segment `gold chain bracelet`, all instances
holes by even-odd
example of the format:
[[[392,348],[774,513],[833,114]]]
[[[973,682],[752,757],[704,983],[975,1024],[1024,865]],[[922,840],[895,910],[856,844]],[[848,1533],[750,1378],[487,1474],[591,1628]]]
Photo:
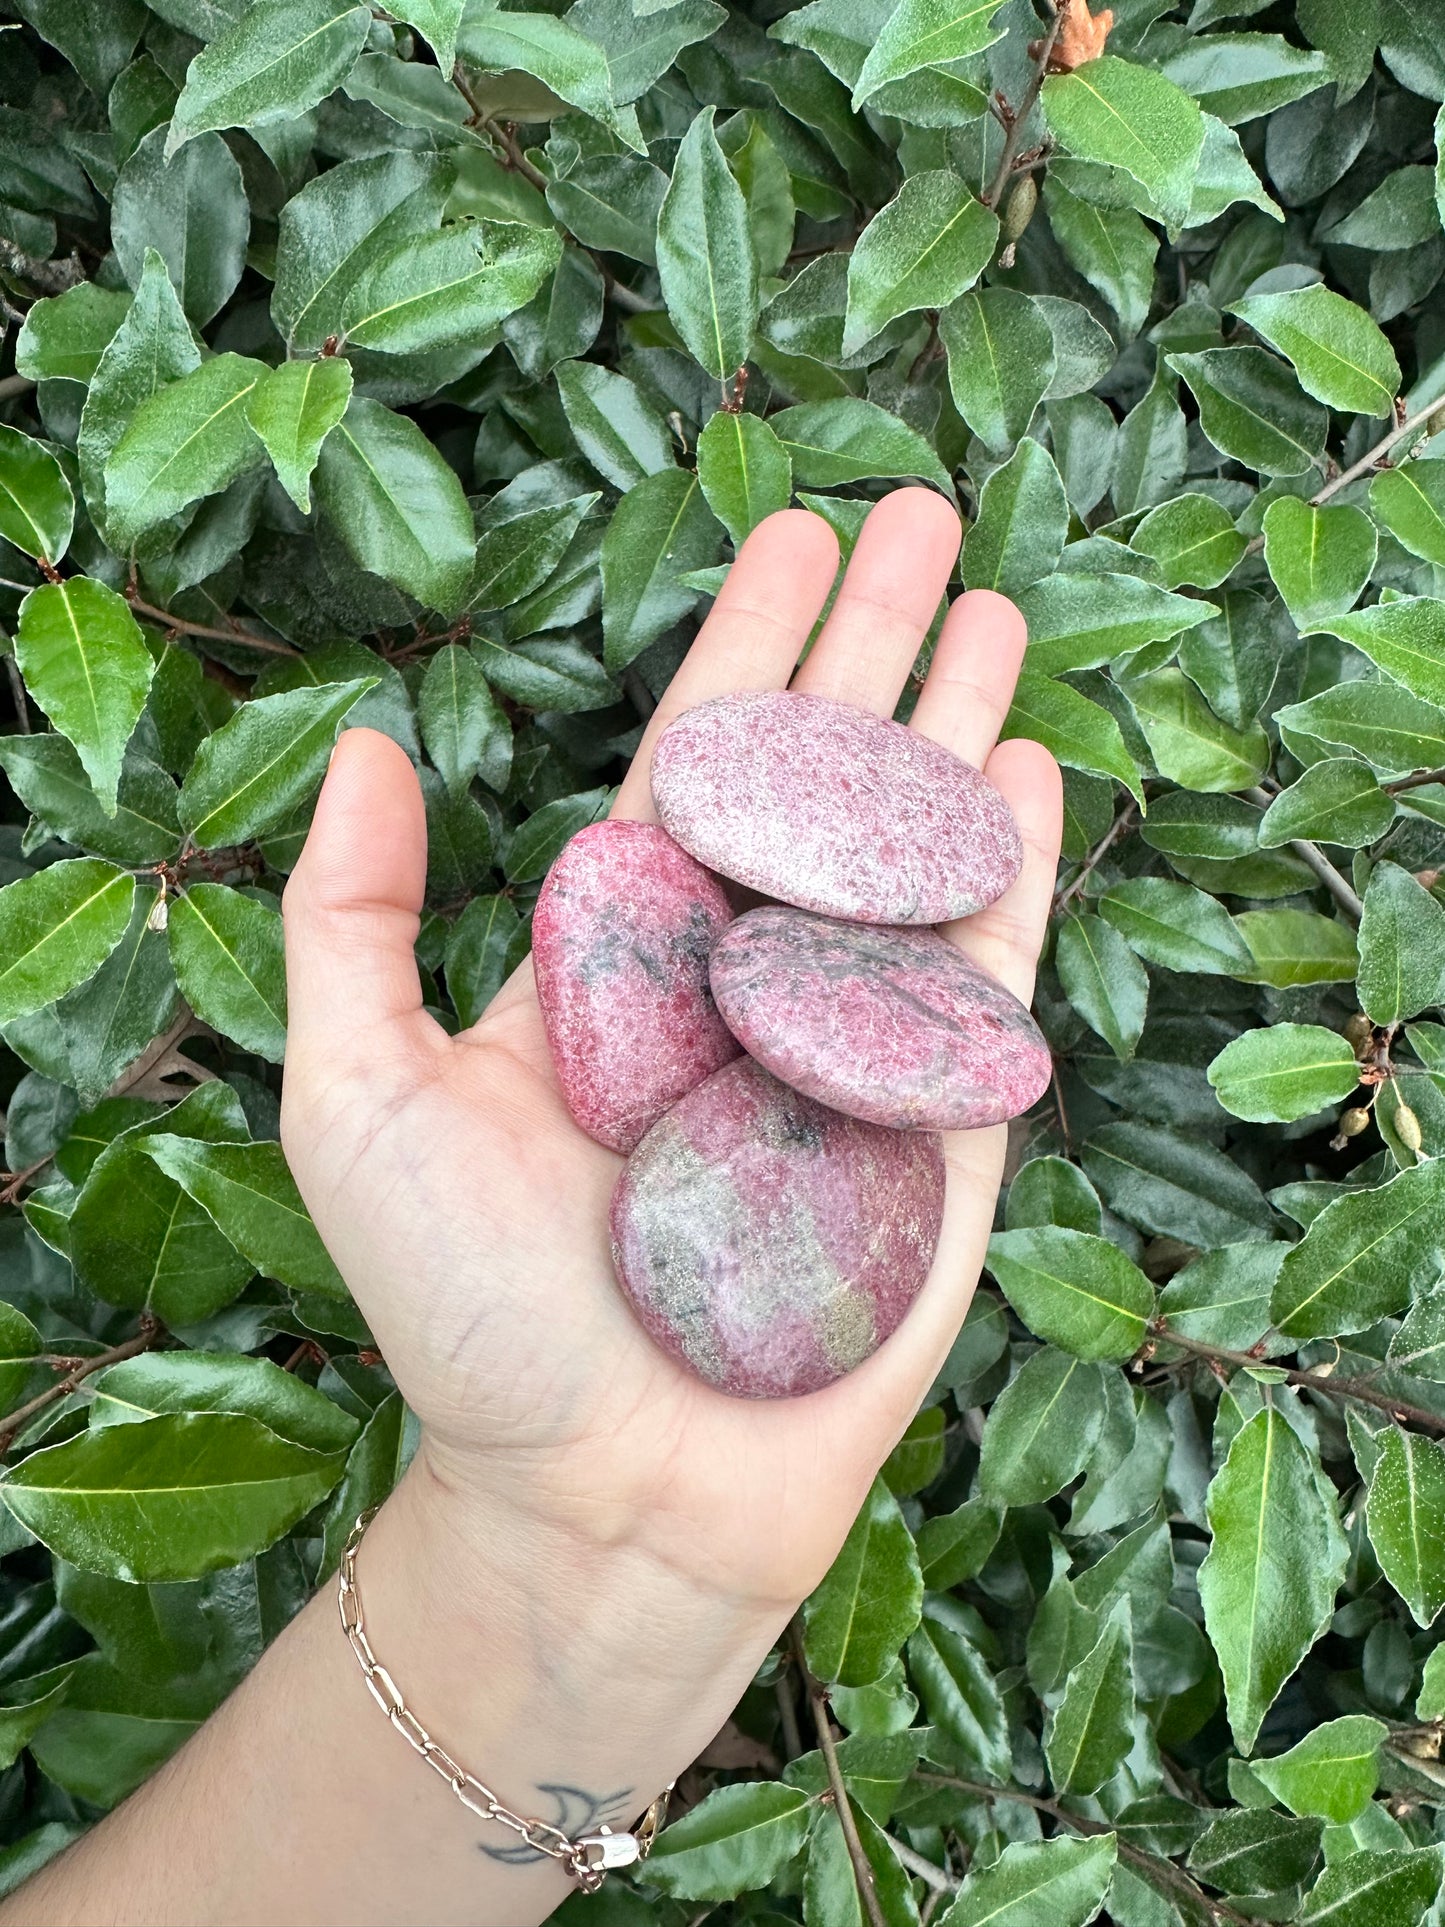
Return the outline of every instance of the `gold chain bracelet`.
[[[377,1660],[366,1633],[356,1578],[356,1559],[362,1539],[377,1507],[359,1515],[344,1550],[339,1569],[338,1600],[342,1630],[361,1667],[368,1690],[389,1721],[425,1763],[444,1779],[460,1802],[477,1817],[497,1823],[517,1833],[528,1847],[559,1862],[584,1892],[597,1891],[609,1871],[631,1865],[648,1855],[665,1818],[671,1784],[653,1801],[632,1831],[614,1831],[605,1825],[574,1839],[542,1820],[526,1818],[508,1809],[495,1793],[457,1763],[429,1734],[408,1708],[387,1669]]]

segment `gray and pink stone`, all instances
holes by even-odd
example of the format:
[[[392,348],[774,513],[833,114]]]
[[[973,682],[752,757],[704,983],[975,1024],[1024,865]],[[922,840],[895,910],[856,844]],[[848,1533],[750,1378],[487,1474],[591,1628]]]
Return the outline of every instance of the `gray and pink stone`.
[[[585,1132],[613,1150],[628,1153],[669,1106],[738,1054],[739,1047],[716,1011],[708,984],[708,954],[733,912],[722,886],[658,827],[615,819],[584,828],[565,845],[542,886],[533,919],[532,949],[539,1001],[553,1060],[567,1109]]]
[[[1028,1109],[1047,1087],[1053,1070],[1049,1048],[1029,1012],[1004,986],[933,930],[853,924],[774,904],[741,915],[724,930],[711,957],[711,985],[719,1011],[748,1053],[784,1083],[849,1116],[899,1130],[975,1129],[1006,1120]]]
[[[984,776],[940,745],[895,722],[837,701],[790,691],[765,691],[718,697],[682,714],[658,737],[650,773],[654,798],[663,825],[682,847],[711,869],[772,898],[829,916],[882,924],[935,924],[974,913],[1001,895],[1018,876],[1023,852],[1017,827],[1004,797]]]
[[[614,1192],[610,1221],[615,1269],[636,1314],[655,1342],[713,1387],[738,1397],[784,1397],[813,1392],[854,1369],[898,1327],[927,1278],[942,1225],[944,1165],[939,1139],[927,1133],[892,1131],[843,1116],[780,1083],[745,1056],[714,1074],[661,1117],[634,1151]]]

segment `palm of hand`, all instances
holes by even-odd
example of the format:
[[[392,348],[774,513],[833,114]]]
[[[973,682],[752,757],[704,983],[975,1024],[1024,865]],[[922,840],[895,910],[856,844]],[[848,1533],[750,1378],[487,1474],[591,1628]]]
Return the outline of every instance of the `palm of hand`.
[[[606,1213],[621,1162],[572,1124],[553,1075],[529,965],[520,969],[473,1031],[453,1040],[423,1013],[412,951],[424,870],[425,822],[411,764],[387,739],[359,729],[344,736],[286,904],[292,1020],[282,1135],[304,1197],[422,1426],[433,1465],[447,1481],[483,1489],[536,1521],[603,1544],[624,1540],[703,1585],[788,1609],[814,1584],[835,1553],[878,1465],[917,1407],[965,1311],[991,1220],[1003,1158],[1003,1129],[952,1136],[944,1234],[929,1284],[901,1330],[859,1370],[820,1394],[789,1401],[739,1401],[710,1390],[656,1348],[631,1317],[611,1272]],[[795,684],[889,712],[908,673],[957,553],[958,522],[939,496],[905,489],[873,512],[828,623]],[[652,727],[712,694],[786,683],[834,575],[833,539],[819,518],[792,511],[766,522],[749,543]],[[1007,708],[1022,649],[1022,626],[1010,605],[986,592],[961,598],[944,627],[914,724],[982,764]],[[994,752],[988,772],[1009,797],[1026,838],[1026,871],[1005,900],[954,933],[977,959],[1027,997],[1056,862],[1060,795],[1052,760],[1034,745],[1014,742]],[[648,817],[648,738],[620,795],[618,813]]]

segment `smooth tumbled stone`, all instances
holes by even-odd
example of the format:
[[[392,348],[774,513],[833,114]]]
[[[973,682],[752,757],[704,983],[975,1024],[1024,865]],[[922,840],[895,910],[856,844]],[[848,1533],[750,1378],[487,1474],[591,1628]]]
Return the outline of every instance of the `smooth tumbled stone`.
[[[848,923],[783,906],[767,906],[740,916],[723,931],[711,959],[711,983],[718,1010],[750,1055],[785,1083],[840,1112],[894,1129],[973,1129],[1003,1121],[1028,1109],[1045,1090],[1053,1073],[1049,1048],[1030,1014],[1001,984],[933,930]]]
[[[668,1107],[739,1053],[738,1046],[716,1011],[706,979],[709,952],[733,912],[722,886],[659,827],[614,819],[585,828],[567,843],[547,875],[534,912],[532,946],[539,1002],[566,1107],[585,1132],[612,1149],[627,1153]]]
[[[793,692],[769,691],[719,697],[684,713],[661,734],[654,751],[650,780],[659,816],[674,838],[708,867],[770,897],[827,915],[883,924],[934,924],[973,913],[1003,894],[1019,873],[1023,847],[1011,812],[1001,793],[970,765],[915,731],[840,702]]]
[[[927,1277],[938,1239],[945,1193],[941,1143],[931,1134],[890,1132],[831,1111],[779,1082],[746,1056],[713,1075],[660,1119],[633,1153],[614,1192],[611,1219],[614,1263],[621,1283],[645,1329],[661,1347],[718,1389],[740,1397],[784,1397],[817,1390],[856,1367],[898,1326]]]

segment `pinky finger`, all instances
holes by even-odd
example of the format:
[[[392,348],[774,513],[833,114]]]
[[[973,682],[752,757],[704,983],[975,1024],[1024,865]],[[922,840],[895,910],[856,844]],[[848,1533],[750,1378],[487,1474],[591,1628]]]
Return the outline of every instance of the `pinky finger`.
[[[1063,820],[1062,779],[1053,756],[1040,744],[1021,738],[1000,744],[989,757],[984,772],[1004,796],[1018,823],[1025,853],[1020,874],[1008,891],[982,912],[946,927],[944,933],[1027,1004],[1031,998],[1037,961],[1045,936],[1055,887]]]

